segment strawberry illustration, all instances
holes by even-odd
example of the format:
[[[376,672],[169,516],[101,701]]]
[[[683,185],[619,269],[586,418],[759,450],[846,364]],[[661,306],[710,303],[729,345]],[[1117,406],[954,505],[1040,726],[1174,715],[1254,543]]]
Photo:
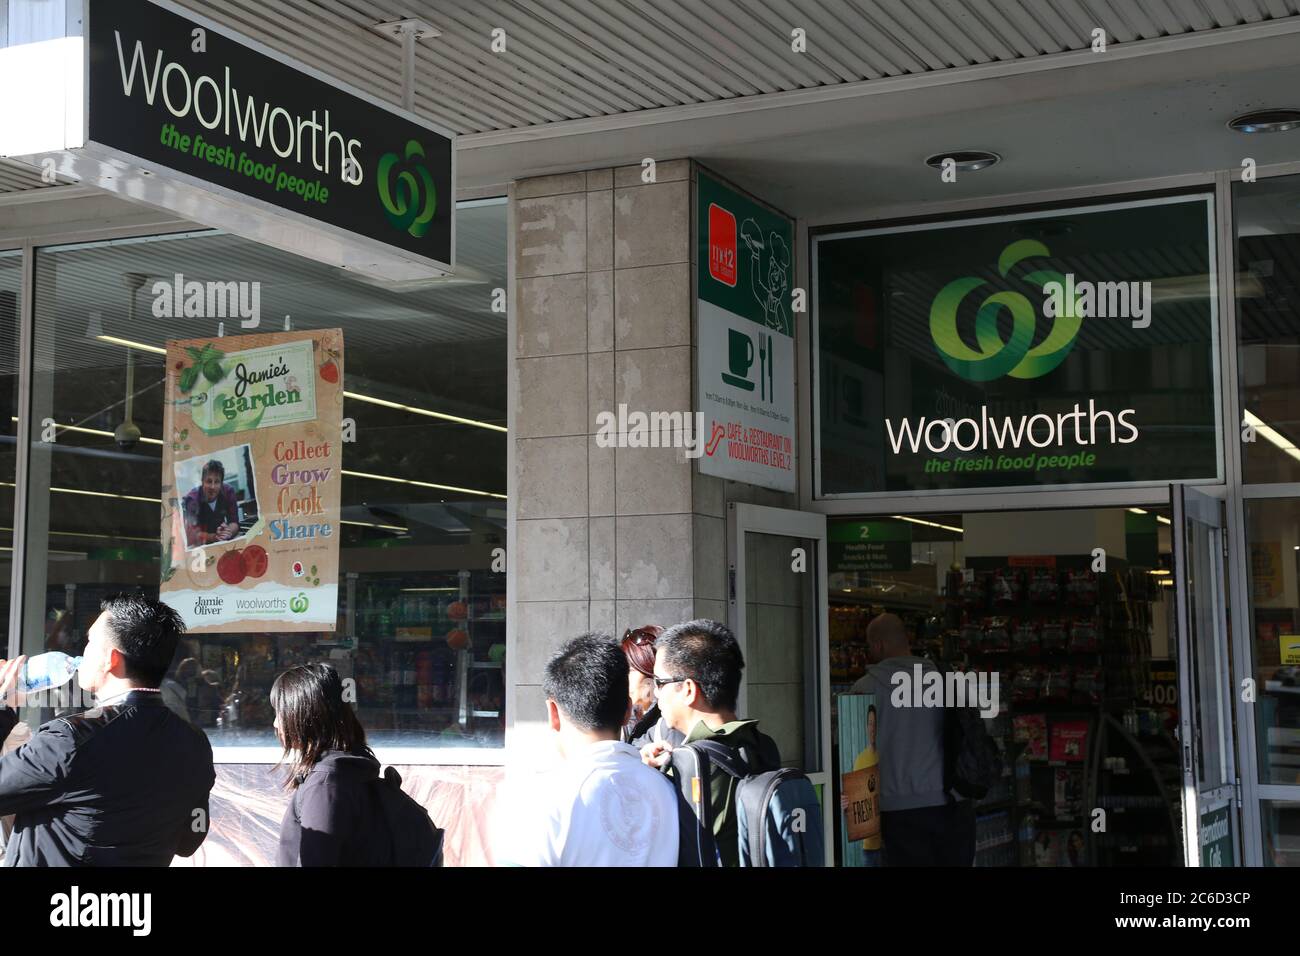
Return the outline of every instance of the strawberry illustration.
[[[339,373],[337,365],[331,360],[323,364],[320,368],[321,377],[327,382],[333,384],[337,384],[339,380]]]

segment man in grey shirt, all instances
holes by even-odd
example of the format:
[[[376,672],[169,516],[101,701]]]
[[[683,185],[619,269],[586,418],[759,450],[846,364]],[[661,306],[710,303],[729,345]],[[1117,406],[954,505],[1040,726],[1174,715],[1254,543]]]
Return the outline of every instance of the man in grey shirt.
[[[881,826],[886,866],[971,866],[974,858],[975,824],[971,802],[949,794],[944,785],[944,710],[940,707],[902,706],[914,703],[911,688],[919,664],[923,673],[936,670],[930,661],[912,655],[903,622],[896,615],[887,613],[874,618],[867,629],[868,673],[853,685],[852,693],[875,695],[878,718]]]

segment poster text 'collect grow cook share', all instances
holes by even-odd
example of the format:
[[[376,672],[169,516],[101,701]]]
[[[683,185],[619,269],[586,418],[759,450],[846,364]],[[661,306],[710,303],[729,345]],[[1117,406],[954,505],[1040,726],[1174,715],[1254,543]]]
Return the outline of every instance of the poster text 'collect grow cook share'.
[[[341,445],[343,342],[341,329],[168,341],[162,496],[162,599],[179,612],[192,632],[286,631],[333,631],[336,623],[342,452]]]

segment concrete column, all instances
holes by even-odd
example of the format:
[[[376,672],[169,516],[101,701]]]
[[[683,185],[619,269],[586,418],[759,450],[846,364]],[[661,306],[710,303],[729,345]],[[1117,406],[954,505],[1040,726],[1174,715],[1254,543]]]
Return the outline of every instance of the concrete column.
[[[545,661],[565,639],[591,629],[620,635],[626,627],[652,623],[667,625],[700,616],[726,620],[725,508],[728,498],[791,507],[795,497],[742,488],[699,474],[680,448],[600,448],[594,440],[601,411],[687,412],[693,409],[691,162],[658,161],[655,183],[643,183],[639,166],[547,176],[515,183],[512,202],[515,280],[512,292],[516,327],[511,365],[515,381],[514,465],[509,492],[515,503],[511,613],[515,638],[509,668],[514,707],[508,718],[514,726],[540,721],[545,713],[540,684]]]

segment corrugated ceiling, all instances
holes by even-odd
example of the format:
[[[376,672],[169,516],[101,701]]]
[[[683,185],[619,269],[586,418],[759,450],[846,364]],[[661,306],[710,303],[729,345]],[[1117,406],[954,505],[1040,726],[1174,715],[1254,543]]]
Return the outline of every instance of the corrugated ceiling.
[[[1300,15],[1300,0],[707,0],[353,0],[179,0],[186,7],[377,96],[398,101],[401,75],[398,43],[369,29],[376,23],[415,16],[431,22],[443,35],[418,44],[415,111],[459,134],[506,130],[564,121],[877,79],[1087,49],[1095,28],[1105,29],[1109,43],[1126,44]],[[0,193],[39,185],[38,177],[0,160]],[[806,30],[807,52],[791,51],[791,30]],[[493,30],[505,30],[506,52],[492,52]]]

